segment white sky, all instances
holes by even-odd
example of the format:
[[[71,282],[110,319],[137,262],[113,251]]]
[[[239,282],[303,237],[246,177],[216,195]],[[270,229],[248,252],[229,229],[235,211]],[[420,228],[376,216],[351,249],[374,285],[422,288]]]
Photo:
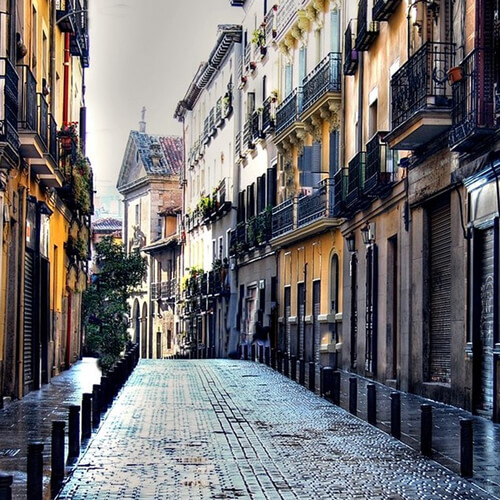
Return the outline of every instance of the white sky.
[[[243,18],[243,8],[231,7],[229,0],[89,0],[90,45],[90,67],[86,71],[87,141],[87,152],[92,164],[97,191],[103,185],[116,184],[126,144],[130,130],[138,130],[142,106],[146,107],[147,132],[154,134],[181,135],[181,126],[173,117],[176,105],[183,97],[200,63],[207,59],[215,43],[218,24],[240,23]]]

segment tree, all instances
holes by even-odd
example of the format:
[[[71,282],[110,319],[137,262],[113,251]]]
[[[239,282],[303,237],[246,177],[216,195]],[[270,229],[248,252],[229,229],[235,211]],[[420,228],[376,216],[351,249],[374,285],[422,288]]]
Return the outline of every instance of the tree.
[[[126,256],[124,246],[115,242],[112,237],[105,237],[96,246],[97,255],[96,259],[98,271],[93,274],[91,283],[84,294],[84,323],[86,330],[86,345],[88,349],[98,354],[100,364],[103,370],[111,368],[116,362],[125,348],[128,341],[127,327],[128,309],[127,301],[131,293],[146,278],[147,264],[146,259],[141,256],[138,250]]]

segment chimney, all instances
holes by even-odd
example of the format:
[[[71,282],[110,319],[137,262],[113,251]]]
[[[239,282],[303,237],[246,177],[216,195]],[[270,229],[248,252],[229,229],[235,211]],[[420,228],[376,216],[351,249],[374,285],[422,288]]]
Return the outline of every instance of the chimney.
[[[139,131],[142,133],[146,133],[146,125],[145,118],[146,108],[143,106],[141,113],[141,120],[139,123]]]

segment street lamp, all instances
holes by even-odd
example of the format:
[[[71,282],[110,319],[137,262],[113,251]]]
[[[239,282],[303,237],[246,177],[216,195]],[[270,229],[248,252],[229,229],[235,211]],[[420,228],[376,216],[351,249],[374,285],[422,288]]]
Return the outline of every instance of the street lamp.
[[[354,253],[355,251],[355,236],[352,232],[346,236],[345,241],[346,239],[347,248],[350,253]]]
[[[361,233],[364,245],[368,245],[372,244],[375,240],[375,223],[367,223],[366,226],[361,229]]]

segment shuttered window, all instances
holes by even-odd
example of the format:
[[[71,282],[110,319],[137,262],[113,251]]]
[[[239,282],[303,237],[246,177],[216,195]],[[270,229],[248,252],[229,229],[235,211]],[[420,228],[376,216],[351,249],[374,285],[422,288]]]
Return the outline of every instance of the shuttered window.
[[[434,382],[449,383],[451,376],[451,231],[449,198],[429,210],[429,237],[430,243],[429,250],[430,317],[429,354],[429,381]]]
[[[33,362],[34,348],[33,344],[34,340],[34,278],[34,257],[32,252],[27,250],[25,254],[25,269],[24,292],[24,307],[23,330],[23,341],[24,383],[24,393],[28,392],[33,389]]]

